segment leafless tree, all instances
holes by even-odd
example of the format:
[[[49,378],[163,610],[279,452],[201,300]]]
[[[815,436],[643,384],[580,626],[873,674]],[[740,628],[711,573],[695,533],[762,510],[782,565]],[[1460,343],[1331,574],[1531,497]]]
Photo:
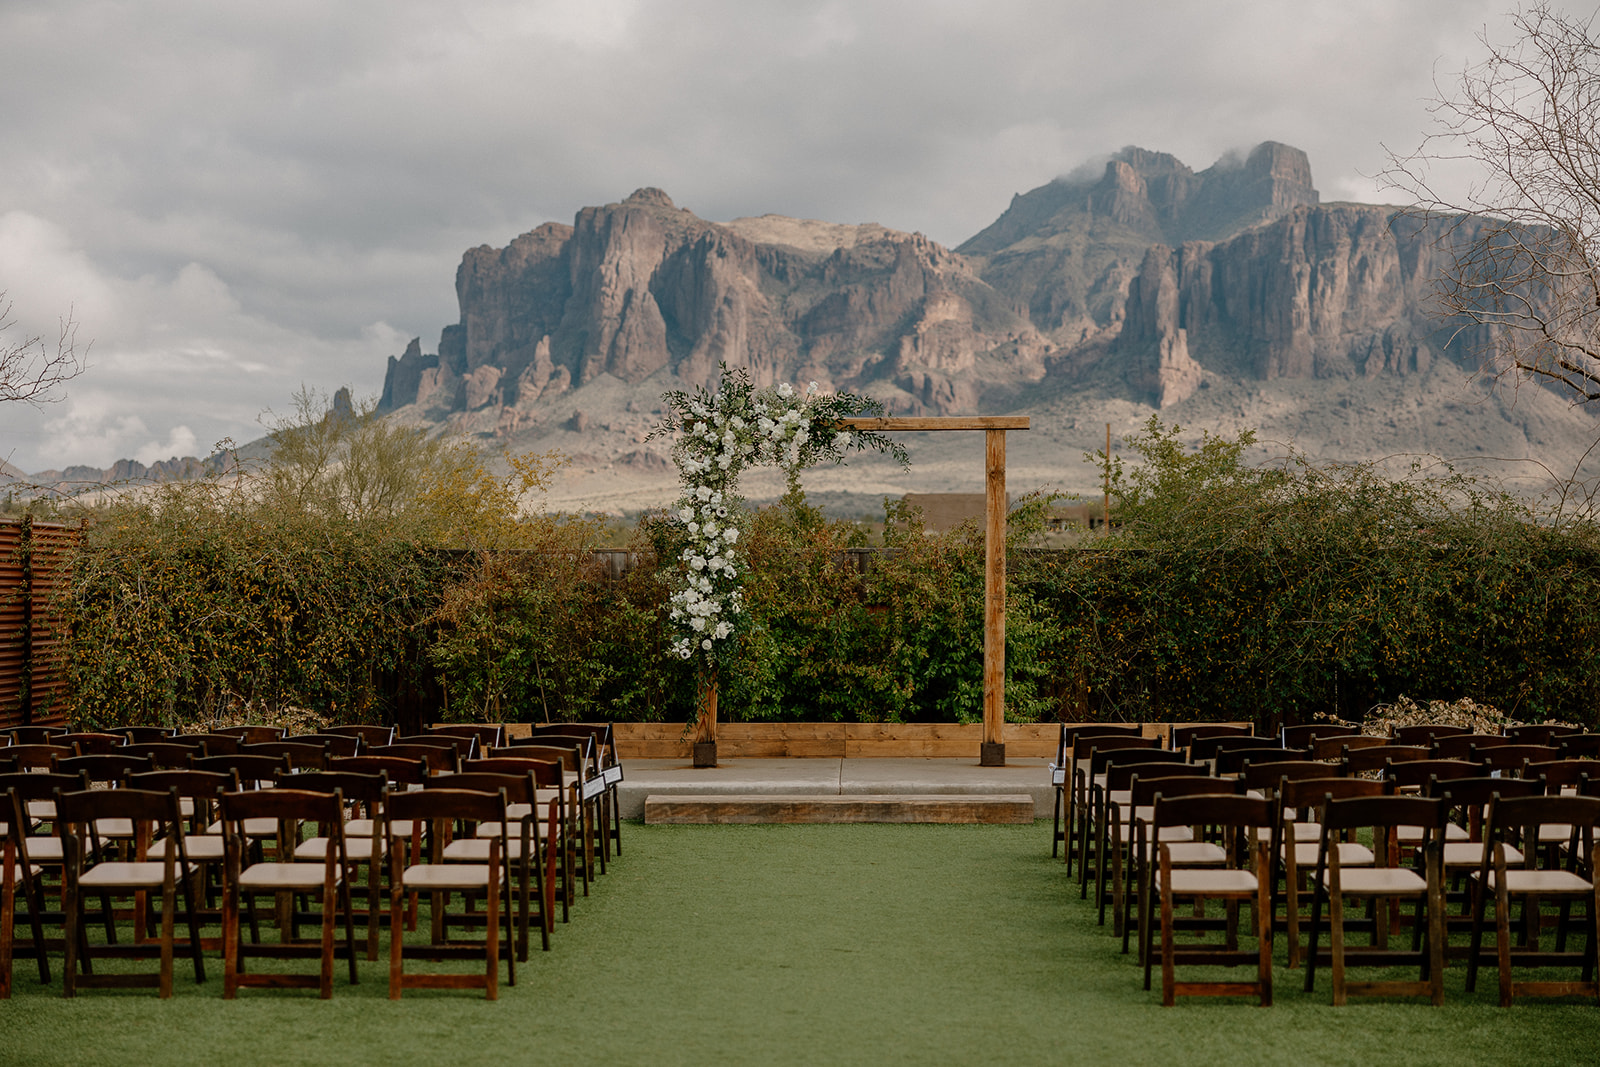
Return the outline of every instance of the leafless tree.
[[[1580,404],[1600,399],[1600,44],[1594,37],[1594,17],[1574,19],[1539,1],[1511,13],[1512,38],[1499,42],[1486,30],[1479,35],[1488,57],[1461,70],[1458,84],[1440,90],[1431,109],[1437,128],[1414,153],[1393,154],[1381,177],[1416,200],[1415,214],[1425,216],[1451,252],[1436,285],[1438,310],[1463,328],[1484,327],[1486,367],[1515,381],[1540,380],[1568,389]],[[1454,172],[1458,161],[1476,164],[1479,173],[1461,197],[1438,192],[1436,171]]]
[[[0,381],[0,404],[16,401],[38,405],[60,399],[59,388],[84,371],[88,345],[81,353],[77,347],[77,323],[71,311],[60,321],[58,335],[52,348],[43,335],[24,336],[19,340],[11,340],[4,336],[15,324],[10,303],[6,301],[4,292],[0,292]]]

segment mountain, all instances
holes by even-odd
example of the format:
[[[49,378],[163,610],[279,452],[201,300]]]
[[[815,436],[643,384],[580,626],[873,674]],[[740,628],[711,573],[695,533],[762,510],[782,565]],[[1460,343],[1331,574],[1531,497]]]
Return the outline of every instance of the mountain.
[[[582,209],[571,226],[546,224],[499,249],[482,246],[466,253],[455,278],[462,319],[443,330],[436,354],[424,354],[418,341],[389,365],[380,408],[393,411],[412,404],[434,418],[493,410],[496,429],[515,433],[536,418],[539,402],[606,375],[632,386],[665,371],[683,383],[708,384],[721,363],[746,367],[758,384],[816,380],[824,387],[871,391],[899,412],[971,410],[991,391],[1036,382],[1045,374],[1044,356],[1052,350],[1020,309],[979,277],[968,260],[924,237],[872,225],[844,226],[771,216],[714,224],[678,207],[659,189],[640,189],[620,203]]]

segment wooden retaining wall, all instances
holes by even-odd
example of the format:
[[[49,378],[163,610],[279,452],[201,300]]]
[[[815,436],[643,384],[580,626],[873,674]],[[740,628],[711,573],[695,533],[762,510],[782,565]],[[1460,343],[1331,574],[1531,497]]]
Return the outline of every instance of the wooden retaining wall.
[[[718,758],[822,757],[827,758],[916,757],[933,758],[978,758],[983,724],[893,723],[721,723],[717,726]],[[615,723],[614,730],[620,758],[692,758],[692,749],[682,723]],[[1020,724],[1005,724],[1006,754],[1008,758],[1054,758],[1061,726],[1057,723]],[[1168,725],[1151,723],[1144,726],[1146,736],[1164,736]]]

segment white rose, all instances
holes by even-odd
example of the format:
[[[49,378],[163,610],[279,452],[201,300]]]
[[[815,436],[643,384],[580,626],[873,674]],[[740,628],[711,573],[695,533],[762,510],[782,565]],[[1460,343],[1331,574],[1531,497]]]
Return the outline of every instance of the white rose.
[[[713,491],[708,487],[703,485],[696,488],[696,496],[702,501],[706,501],[710,499]]]
[[[794,392],[791,386],[787,383],[781,383],[777,388],[778,395],[786,399],[792,397]]]
[[[691,521],[687,523],[687,528],[690,533],[693,534],[697,533],[701,526],[695,522]]]
[[[689,621],[691,628],[697,632],[703,631],[706,626],[706,621],[704,617],[696,615],[691,617]]]
[[[738,527],[729,526],[722,531],[722,538],[730,544],[736,543],[738,539],[739,533]]]
[[[704,569],[707,563],[706,559],[702,556],[696,555],[690,559],[689,563],[692,568],[696,570],[700,570]]]
[[[701,643],[701,648],[707,651],[712,650],[713,646],[711,639],[704,639]]]

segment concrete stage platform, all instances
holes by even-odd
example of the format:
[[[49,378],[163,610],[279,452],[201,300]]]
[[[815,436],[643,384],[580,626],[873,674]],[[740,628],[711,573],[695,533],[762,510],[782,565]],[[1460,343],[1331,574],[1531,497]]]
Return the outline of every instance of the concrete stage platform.
[[[808,796],[871,796],[875,798],[958,794],[1014,797],[1021,794],[1032,798],[1035,818],[1050,818],[1054,798],[1046,758],[1015,758],[1002,767],[981,767],[976,758],[734,758],[721,760],[716,768],[696,770],[688,759],[626,759],[623,764],[625,777],[618,787],[622,817],[642,818],[647,797],[696,796],[762,796],[792,798]]]

